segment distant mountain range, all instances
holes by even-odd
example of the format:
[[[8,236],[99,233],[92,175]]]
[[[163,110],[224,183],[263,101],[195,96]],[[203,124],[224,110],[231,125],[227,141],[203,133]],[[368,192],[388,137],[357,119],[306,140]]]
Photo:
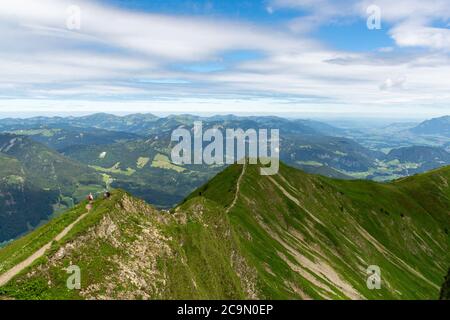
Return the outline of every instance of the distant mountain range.
[[[410,130],[412,132],[416,134],[436,135],[440,135],[445,136],[450,138],[450,116],[446,116],[437,118],[425,121]]]
[[[290,120],[278,117],[241,117],[230,115],[207,117],[202,117],[188,114],[180,115],[171,115],[167,117],[160,118],[152,114],[133,114],[124,116],[120,116],[104,113],[98,113],[96,114],[79,117],[38,117],[23,119],[9,118],[0,120],[0,129],[4,131],[33,128],[46,127],[65,127],[69,126],[85,128],[94,128],[115,131],[133,133],[141,135],[158,134],[167,131],[182,125],[192,125],[194,121],[204,121],[210,123],[221,124],[225,126],[230,123],[237,127],[243,128],[248,127],[254,128],[264,126],[270,126],[291,132],[297,132],[313,134],[319,133],[331,135],[335,135],[344,131],[321,122],[310,120]]]
[[[422,166],[415,168],[411,168],[410,174],[420,172],[426,170],[431,170],[450,163],[450,153],[442,148],[427,146],[412,146],[410,147],[405,147],[391,150],[388,154],[386,158],[389,161],[393,161],[398,160],[402,163],[420,163]]]
[[[57,127],[62,125],[86,128],[94,128],[114,131],[137,132],[143,132],[153,123],[159,118],[151,114],[136,114],[122,117],[110,114],[103,113],[93,114],[93,115],[78,117],[37,117],[21,119],[13,118],[2,119],[0,122],[0,127],[4,130],[32,128],[45,127],[50,126]]]
[[[279,174],[272,176],[261,176],[258,165],[232,165],[195,191],[171,211],[160,211],[121,190],[113,190],[111,198],[95,200],[88,208],[85,202],[24,237],[0,250],[0,290],[0,298],[29,299],[438,299],[446,289],[441,288],[450,263],[450,217],[448,213],[450,206],[450,167],[388,183],[339,180],[308,174],[281,163]],[[28,261],[24,270],[18,264],[69,227],[67,233],[58,241],[54,241],[43,257],[34,262]],[[66,285],[67,269],[72,265],[79,267],[81,274],[81,290],[69,290]],[[381,283],[378,290],[367,286],[369,266],[381,268]]]
[[[437,168],[450,164],[450,157],[446,148],[450,148],[449,138],[438,135],[417,135],[400,126],[398,132],[409,132],[392,134],[395,124],[385,134],[341,129],[318,121],[275,117],[241,117],[232,115],[205,117],[190,115],[174,115],[161,118],[151,114],[138,114],[123,116],[104,114],[96,114],[82,117],[40,117],[24,119],[0,119],[0,157],[1,169],[0,204],[1,208],[0,243],[33,229],[42,222],[77,203],[90,192],[100,193],[106,188],[118,188],[126,190],[161,208],[169,208],[177,204],[196,188],[226,167],[222,166],[175,165],[170,162],[170,151],[174,144],[170,139],[171,132],[178,127],[192,128],[194,121],[202,121],[204,128],[281,129],[281,160],[290,165],[308,172],[341,179],[354,179],[391,180]],[[27,205],[32,202],[34,210]],[[441,123],[442,119],[432,119]]]
[[[83,145],[105,145],[117,142],[119,142],[138,139],[141,136],[132,133],[124,132],[93,128],[83,128],[64,125],[57,126],[53,125],[46,125],[48,126],[26,127],[28,126],[9,127],[8,133],[30,137],[33,140],[45,144],[51,148],[60,152],[67,148]]]

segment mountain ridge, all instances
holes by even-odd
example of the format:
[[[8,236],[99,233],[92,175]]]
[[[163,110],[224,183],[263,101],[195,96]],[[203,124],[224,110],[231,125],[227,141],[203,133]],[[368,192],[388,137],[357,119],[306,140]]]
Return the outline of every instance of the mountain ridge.
[[[0,289],[0,293],[13,298],[116,299],[170,299],[174,298],[241,299],[245,298],[304,299],[437,299],[442,282],[450,264],[448,227],[450,223],[448,214],[450,167],[387,184],[364,181],[341,181],[308,174],[282,164],[278,175],[265,177],[260,176],[258,166],[248,164],[244,172],[242,165],[232,165],[194,192],[170,212],[160,211],[120,190],[114,191],[112,198],[94,202],[92,212],[64,239],[56,244],[46,257]],[[65,286],[65,270],[71,263],[79,265],[83,273],[81,291],[69,291]],[[380,265],[382,272],[382,290],[369,290],[366,285],[366,268],[373,264]],[[424,209],[422,199],[412,197],[420,190],[427,189],[435,205],[428,209]],[[0,256],[11,249],[7,247],[0,250]],[[79,216],[83,210],[81,204],[77,210]]]
[[[441,116],[443,117],[434,118],[423,122],[413,128],[409,129],[412,132],[418,134],[436,134],[444,136],[450,137],[450,116]]]

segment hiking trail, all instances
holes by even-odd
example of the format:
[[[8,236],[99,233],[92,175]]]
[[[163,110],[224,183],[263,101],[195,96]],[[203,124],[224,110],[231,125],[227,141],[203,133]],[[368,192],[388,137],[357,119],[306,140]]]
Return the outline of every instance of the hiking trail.
[[[92,208],[92,203],[89,203],[86,207],[87,212],[83,214],[79,217],[72,223],[63,230],[49,242],[23,261],[19,263],[4,273],[0,275],[0,287],[4,285],[10,281],[10,280],[32,264],[36,260],[44,255],[46,251],[50,248],[53,241],[59,241],[71,231],[75,225],[79,223],[90,211]]]
[[[244,162],[243,167],[240,175],[237,181],[236,188],[236,192],[233,200],[230,206],[226,209],[226,213],[230,213],[229,212],[235,205],[239,196],[240,188],[241,181],[245,173],[247,164],[247,161]]]

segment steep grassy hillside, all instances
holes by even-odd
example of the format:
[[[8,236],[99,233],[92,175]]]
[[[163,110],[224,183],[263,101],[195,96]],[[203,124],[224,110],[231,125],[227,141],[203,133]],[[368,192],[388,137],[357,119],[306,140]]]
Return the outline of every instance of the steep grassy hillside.
[[[75,221],[78,217],[86,211],[84,202],[76,207],[53,219],[49,222],[43,225],[21,238],[13,242],[1,250],[0,251],[0,274],[4,273],[28,257],[33,253],[50,241],[68,225]]]
[[[14,238],[35,227],[42,221],[47,219],[54,213],[66,210],[85,197],[88,192],[102,191],[105,185],[102,180],[102,176],[86,166],[69,159],[41,144],[33,141],[26,137],[8,134],[0,134],[0,242]]]
[[[26,178],[26,173],[20,161],[12,157],[0,154],[0,242],[11,239],[28,230],[32,226],[38,225],[40,221],[48,217],[53,211],[52,204],[58,202],[58,193],[51,190],[45,190],[36,186]]]
[[[22,165],[26,173],[34,183],[45,189],[59,189],[64,194],[75,193],[78,186],[101,183],[101,177],[92,170],[82,164],[67,158],[42,144],[33,141],[27,137],[7,134],[0,134],[0,153],[17,159]]]
[[[365,181],[341,181],[310,175],[283,165],[278,176],[270,177],[260,177],[255,166],[249,166],[240,186],[240,195],[235,206],[229,214],[248,260],[253,261],[261,277],[261,292],[273,296],[274,288],[278,288],[277,297],[288,298],[296,290],[305,297],[317,298],[356,297],[374,298],[415,299],[437,298],[443,277],[450,263],[449,245],[450,207],[450,167],[390,184],[381,184]],[[366,284],[366,270],[369,265],[379,265],[382,276],[382,290],[368,290]],[[218,202],[227,208],[230,199],[218,192],[214,185],[222,184],[214,180],[198,191],[202,196]],[[280,285],[278,274],[283,274],[288,284]]]
[[[111,199],[97,202],[89,214],[64,238],[54,245],[46,255],[0,290],[0,295],[23,299],[52,299],[109,298],[130,299],[153,298],[245,298],[247,287],[238,275],[246,270],[243,266],[232,262],[242,263],[243,259],[239,254],[233,242],[223,241],[230,232],[230,224],[222,209],[212,202],[205,199],[195,199],[172,215],[159,212],[142,201],[136,199],[121,191],[115,191]],[[78,265],[82,273],[82,290],[67,290],[66,285],[67,274],[65,270],[71,263]],[[18,248],[23,248],[32,243],[32,238],[21,241],[20,245],[13,243],[0,251],[0,257],[7,259]],[[53,221],[49,223],[62,230],[61,223]],[[83,211],[81,206],[73,212]]]
[[[450,263],[450,240],[448,232],[450,225],[450,167],[387,184],[364,181],[341,181],[308,174],[282,164],[278,176],[261,176],[257,165],[232,165],[196,191],[171,212],[159,211],[124,192],[117,190],[110,199],[96,201],[88,215],[82,220],[42,258],[0,289],[0,294],[11,298],[40,299],[122,298],[127,299],[213,298],[338,299],[437,299]],[[20,248],[24,248],[41,237],[34,233],[0,250],[1,261],[18,261],[9,257]],[[67,268],[71,263],[81,268],[81,290],[66,289]],[[367,267],[377,265],[381,271],[381,288],[372,290],[367,287]],[[84,211],[83,204],[70,213],[67,222],[53,220],[48,230],[61,229]]]

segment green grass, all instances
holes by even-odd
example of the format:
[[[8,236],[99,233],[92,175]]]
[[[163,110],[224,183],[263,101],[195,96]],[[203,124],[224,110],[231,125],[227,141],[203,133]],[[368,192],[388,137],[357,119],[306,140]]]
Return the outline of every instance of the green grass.
[[[223,205],[224,208],[230,205],[234,197],[236,190],[236,183],[238,178],[242,171],[242,166],[237,165],[233,166],[230,166],[223,171],[219,173],[216,177],[205,184],[196,190],[189,196],[185,200],[191,199],[194,197],[201,196],[205,197]]]
[[[78,224],[39,261],[0,290],[0,294],[15,298],[34,299],[128,298],[179,299],[240,299],[249,298],[272,299],[346,299],[358,297],[369,299],[437,299],[450,263],[450,218],[447,211],[450,206],[450,167],[385,184],[361,180],[349,181],[331,179],[307,174],[281,163],[279,174],[271,177],[260,176],[258,166],[249,165],[242,179],[236,205],[227,213],[237,189],[236,184],[242,171],[242,165],[232,165],[194,192],[170,213],[157,211],[120,190],[114,191],[111,200],[96,200],[90,214]],[[14,256],[16,250],[52,237],[38,230],[0,250],[0,258],[7,259],[12,265],[20,259]],[[82,289],[91,288],[91,296],[65,288],[67,276],[64,269],[71,262],[82,267]],[[381,267],[382,290],[368,290],[366,269],[370,264]],[[58,250],[70,244],[77,246],[58,261],[52,260]],[[59,221],[55,218],[48,230],[61,229],[70,221]],[[111,230],[107,237],[104,230]]]
[[[148,163],[150,160],[150,158],[146,157],[139,157],[137,161],[137,167],[140,169],[144,168]]]
[[[40,248],[49,242],[67,226],[76,220],[81,215],[86,212],[85,207],[86,203],[81,203],[81,204],[52,220],[48,223],[40,227],[21,238],[0,249],[0,273],[4,273],[20,262],[24,260]]]
[[[118,162],[115,164],[110,168],[104,168],[99,166],[93,165],[88,166],[95,170],[100,172],[107,173],[118,174],[122,175],[129,176],[133,175],[136,171],[136,170],[129,167],[125,170],[120,169],[120,162]]]
[[[170,160],[166,155],[160,154],[158,153],[154,158],[151,165],[152,167],[157,168],[172,170],[173,170],[180,173],[186,170],[185,168],[172,164]]]
[[[183,256],[185,260],[173,259],[161,260],[160,264],[168,278],[166,294],[163,298],[198,299],[243,299],[245,295],[239,280],[231,263],[232,251],[236,252],[237,248],[227,232],[230,228],[230,222],[223,209],[213,202],[202,198],[193,198],[182,206],[182,210],[185,210],[188,217],[186,225],[172,224],[165,228],[165,232],[171,236],[176,256]],[[200,218],[197,211],[201,208],[202,212]]]

